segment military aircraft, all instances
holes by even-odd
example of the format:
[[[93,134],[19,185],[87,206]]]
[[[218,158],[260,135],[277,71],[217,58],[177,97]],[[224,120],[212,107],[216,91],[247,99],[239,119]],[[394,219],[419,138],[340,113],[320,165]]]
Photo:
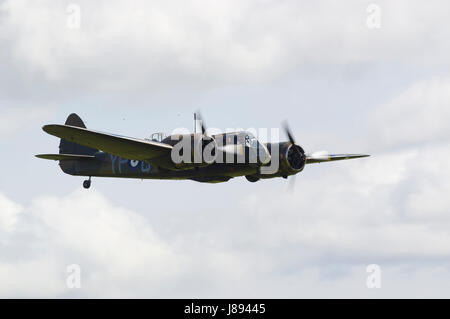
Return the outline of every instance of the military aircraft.
[[[318,152],[307,155],[301,146],[296,143],[293,135],[286,123],[284,127],[289,141],[273,143],[261,143],[251,132],[243,131],[211,135],[206,134],[206,128],[203,121],[197,119],[197,114],[194,114],[194,132],[189,134],[173,134],[167,137],[162,133],[153,133],[150,139],[143,139],[121,136],[87,129],[84,123],[78,115],[70,114],[64,125],[44,125],[43,130],[49,134],[60,138],[59,154],[47,154],[35,155],[39,158],[58,161],[63,172],[70,175],[89,177],[83,183],[83,188],[90,189],[92,177],[104,177],[148,179],[192,180],[197,182],[216,183],[225,182],[235,177],[245,176],[249,182],[278,177],[286,178],[302,171],[307,164],[358,158],[370,156],[363,154],[341,154],[331,155],[325,152]]]

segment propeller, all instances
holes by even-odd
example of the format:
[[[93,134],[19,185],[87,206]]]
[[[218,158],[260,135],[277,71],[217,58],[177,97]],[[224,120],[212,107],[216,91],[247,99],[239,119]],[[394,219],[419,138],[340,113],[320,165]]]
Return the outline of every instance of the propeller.
[[[289,140],[292,145],[296,145],[295,138],[289,126],[287,121],[283,121],[283,127],[287,136]],[[294,189],[295,189],[296,179],[296,173],[295,175],[291,175],[289,179],[288,189],[288,193],[293,193]],[[304,156],[304,155],[297,146],[292,148],[296,151],[299,156]]]
[[[288,121],[284,121],[283,123],[283,127],[289,140],[292,145],[296,145],[295,139],[293,134],[287,122]],[[293,148],[298,155],[302,157],[304,156],[304,152],[303,154],[299,147],[293,147]]]

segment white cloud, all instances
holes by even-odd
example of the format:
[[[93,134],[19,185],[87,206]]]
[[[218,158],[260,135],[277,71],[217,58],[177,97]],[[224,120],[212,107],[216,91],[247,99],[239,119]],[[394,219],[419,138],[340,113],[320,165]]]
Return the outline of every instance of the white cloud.
[[[373,296],[365,287],[365,267],[372,263],[381,264],[387,288],[376,296],[420,296],[420,289],[403,289],[403,285],[416,287],[405,273],[422,278],[415,283],[431,287],[436,280],[433,274],[439,274],[441,282],[450,281],[450,276],[445,267],[449,264],[450,244],[448,208],[450,204],[447,194],[450,188],[450,170],[446,168],[446,160],[450,154],[446,145],[433,145],[424,153],[412,149],[376,155],[368,159],[308,166],[303,176],[298,178],[296,192],[287,195],[284,188],[249,190],[235,203],[229,203],[213,210],[186,207],[180,212],[169,207],[163,208],[167,227],[153,228],[152,218],[115,205],[95,190],[75,192],[63,197],[41,196],[33,201],[32,205],[23,209],[24,218],[8,236],[15,239],[2,243],[6,257],[20,250],[21,258],[5,257],[0,263],[0,279],[7,284],[0,287],[0,294],[4,296],[77,296],[100,297],[248,297]],[[65,285],[65,266],[75,263],[82,267],[82,290],[70,292]],[[427,292],[426,296],[440,296],[450,293],[446,289]],[[323,170],[323,174],[314,180],[307,171]],[[3,196],[2,202],[13,204]],[[262,181],[272,184],[277,181]]]
[[[435,1],[433,6],[416,2],[413,6],[410,1],[379,1],[382,12],[382,29],[372,30],[366,27],[367,4],[356,1],[341,3],[327,1],[311,4],[294,1],[135,1],[132,6],[128,1],[77,1],[81,9],[81,29],[66,28],[68,16],[66,9],[68,2],[13,0],[2,3],[1,35],[12,60],[12,68],[27,77],[44,79],[51,83],[64,83],[70,86],[111,90],[128,90],[132,88],[152,90],[166,84],[173,87],[174,83],[199,83],[211,85],[227,82],[264,81],[271,80],[300,66],[321,65],[390,61],[432,65],[447,64],[449,28],[441,28],[447,22],[446,1]]]
[[[173,251],[157,237],[145,220],[134,212],[113,206],[100,195],[94,192],[86,193],[76,192],[64,198],[42,197],[35,200],[32,206],[26,209],[28,225],[21,225],[26,229],[14,235],[26,235],[29,240],[38,242],[39,254],[24,247],[10,242],[9,249],[21,249],[26,255],[23,260],[9,264],[0,261],[1,272],[4,276],[2,283],[12,281],[11,285],[2,284],[0,290],[2,295],[12,294],[49,296],[68,292],[65,282],[65,267],[70,264],[78,264],[82,266],[84,284],[88,294],[108,294],[109,279],[114,278],[113,285],[116,293],[120,293],[118,288],[122,285],[126,286],[128,281],[138,284],[144,274],[146,284],[157,285],[167,281],[179,271],[182,257],[174,255]],[[54,284],[48,289],[44,289],[46,280]],[[15,276],[7,278],[6,273],[11,273]],[[36,285],[41,285],[41,291],[36,290]],[[27,269],[32,271],[33,275],[27,275]],[[39,278],[34,285],[35,280],[29,277]],[[16,282],[21,277],[20,284]]]
[[[10,105],[6,105],[0,112],[0,140],[7,139],[11,137],[15,133],[31,125],[34,125],[42,121],[50,115],[54,108],[50,107],[45,107],[22,105],[19,107],[15,107]],[[2,104],[8,104],[8,102],[2,102]]]
[[[20,213],[22,212],[23,208],[19,205],[15,203],[7,198],[2,194],[0,194],[0,232],[5,233],[9,233],[15,230],[15,227],[18,221]]]
[[[36,258],[24,258],[25,260],[20,259],[6,262],[0,260],[0,297],[4,298],[19,297],[49,297],[56,296],[65,290],[65,280],[64,266],[50,254],[43,253]],[[26,247],[14,246],[23,250]]]
[[[450,185],[450,170],[446,164],[450,155],[447,145],[443,144],[419,150],[412,149],[384,154],[375,154],[369,159],[336,164],[315,180],[305,177],[299,181],[295,194],[285,195],[281,192],[272,192],[268,194],[254,194],[243,210],[257,223],[259,231],[253,235],[272,247],[280,247],[288,243],[309,251],[316,251],[320,257],[328,252],[330,260],[341,261],[357,260],[362,261],[372,259],[379,263],[395,263],[400,257],[404,260],[420,260],[430,258],[446,258],[450,253],[450,236],[447,230],[450,225],[448,214],[450,200],[447,195]],[[276,198],[279,200],[261,201],[261,198]],[[321,164],[320,170],[326,170],[325,164]],[[312,165],[305,170],[315,169]]]
[[[448,141],[450,138],[450,129],[448,124],[450,121],[450,79],[445,77],[419,81],[374,111],[372,122],[372,139],[373,145],[385,147],[405,146],[413,144]]]
[[[15,296],[24,297],[78,296],[95,297],[172,297],[176,296],[195,297],[203,291],[215,277],[221,275],[218,286],[226,284],[221,280],[241,278],[249,271],[246,258],[238,258],[235,254],[225,250],[204,252],[193,244],[164,238],[153,230],[149,220],[130,210],[115,206],[104,198],[100,193],[93,191],[77,191],[64,197],[42,196],[34,200],[31,205],[22,210],[24,217],[20,220],[13,219],[8,224],[9,228],[4,241],[0,242],[3,257],[0,261],[0,296],[9,297]],[[81,268],[81,290],[71,290],[66,287],[66,266],[77,263]],[[0,199],[3,219],[23,209],[2,195]],[[189,236],[184,229],[179,229],[183,236]]]

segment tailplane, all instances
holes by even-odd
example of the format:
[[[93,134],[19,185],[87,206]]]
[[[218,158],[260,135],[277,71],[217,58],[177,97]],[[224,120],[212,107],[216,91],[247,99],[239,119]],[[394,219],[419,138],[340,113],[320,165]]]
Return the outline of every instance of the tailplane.
[[[54,160],[59,161],[59,165],[64,172],[71,175],[78,175],[78,163],[83,162],[87,160],[91,160],[95,159],[94,154],[98,152],[98,150],[75,143],[67,140],[61,139],[59,147],[59,154],[44,154],[36,155],[36,157],[43,159],[50,160]],[[83,122],[79,116],[75,114],[71,114],[66,120],[65,125],[82,128],[87,128]]]
[[[36,155],[37,158],[49,160],[64,161],[82,160],[89,159],[95,159],[95,156],[85,155],[62,154],[39,154],[41,155]]]

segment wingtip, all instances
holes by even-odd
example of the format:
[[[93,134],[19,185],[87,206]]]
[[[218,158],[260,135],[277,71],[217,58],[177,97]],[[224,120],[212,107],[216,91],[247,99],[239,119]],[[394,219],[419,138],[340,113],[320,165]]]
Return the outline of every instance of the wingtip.
[[[52,125],[44,125],[42,128],[43,131],[47,133],[48,133],[49,129],[51,126]]]
[[[372,155],[366,154],[356,154],[350,157],[355,158],[362,158],[369,157]]]
[[[44,125],[42,128],[43,131],[51,135],[53,135],[53,132],[56,127],[60,127],[64,125],[52,124],[47,124],[49,125]]]

